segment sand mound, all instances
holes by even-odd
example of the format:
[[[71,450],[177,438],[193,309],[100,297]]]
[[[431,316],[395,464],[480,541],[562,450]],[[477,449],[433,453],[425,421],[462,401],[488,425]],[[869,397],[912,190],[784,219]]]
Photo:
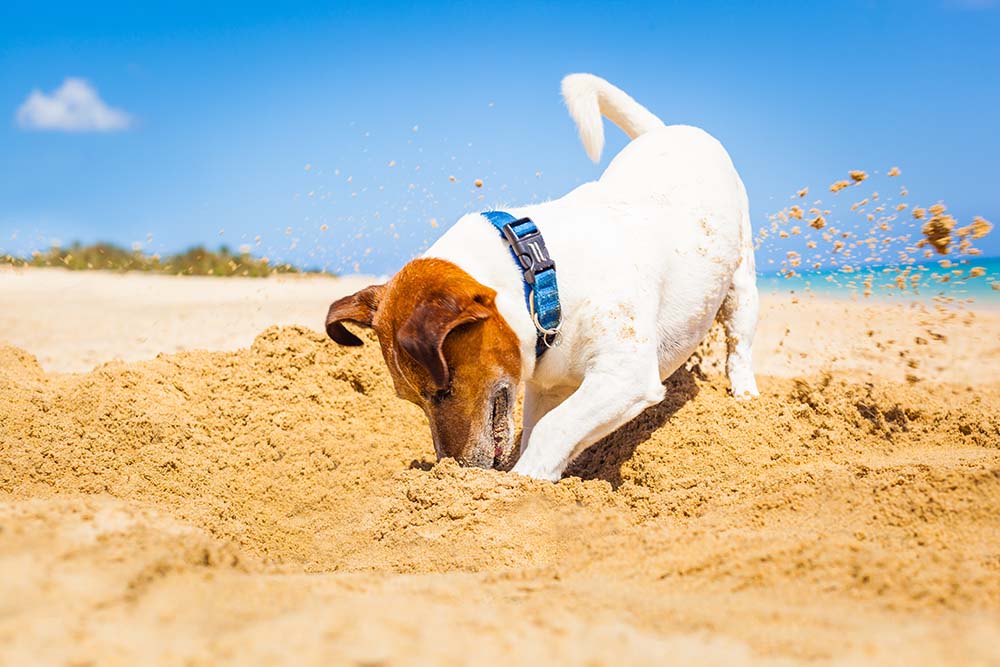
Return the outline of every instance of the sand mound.
[[[828,375],[792,380],[761,378],[762,398],[741,404],[726,396],[724,379],[681,371],[668,381],[668,399],[586,453],[558,485],[433,461],[429,433],[420,410],[395,398],[376,345],[341,349],[310,329],[269,328],[246,350],[230,353],[188,352],[139,363],[109,363],[85,375],[44,375],[32,356],[0,345],[0,588],[13,591],[0,604],[0,657],[132,663],[155,645],[161,658],[219,662],[327,660],[436,664],[460,659],[659,664],[666,655],[710,665],[785,658],[909,659],[922,663],[1000,659],[994,638],[1000,622],[1000,387],[858,383]]]

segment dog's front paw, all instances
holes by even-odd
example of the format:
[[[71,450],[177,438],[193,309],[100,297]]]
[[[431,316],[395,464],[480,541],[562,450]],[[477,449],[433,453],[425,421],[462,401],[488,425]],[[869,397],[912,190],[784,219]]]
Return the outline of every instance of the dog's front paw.
[[[533,478],[538,480],[554,482],[558,482],[562,476],[561,471],[547,470],[542,469],[536,466],[528,465],[523,465],[519,461],[511,470],[511,472]]]
[[[759,392],[753,374],[749,372],[741,373],[734,372],[730,374],[731,392],[736,400],[746,401],[759,396]]]
[[[735,399],[739,401],[748,401],[760,395],[755,383],[753,383],[748,386],[736,387],[735,385],[732,389],[732,394]]]

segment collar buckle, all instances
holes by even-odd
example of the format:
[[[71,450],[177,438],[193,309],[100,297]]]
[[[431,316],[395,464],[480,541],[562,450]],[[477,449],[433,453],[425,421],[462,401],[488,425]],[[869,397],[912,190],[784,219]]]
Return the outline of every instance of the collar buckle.
[[[517,266],[521,269],[526,303],[537,335],[535,350],[537,359],[548,349],[559,345],[561,341],[562,314],[557,284],[555,263],[550,256],[541,232],[529,217],[517,218],[504,211],[491,210],[482,212],[482,216],[498,231],[506,241]]]
[[[535,285],[535,276],[543,271],[555,269],[555,264],[549,254],[541,234],[536,228],[520,237],[515,230],[518,225],[531,222],[530,218],[522,218],[503,225],[501,230],[523,270],[523,278],[529,286]]]

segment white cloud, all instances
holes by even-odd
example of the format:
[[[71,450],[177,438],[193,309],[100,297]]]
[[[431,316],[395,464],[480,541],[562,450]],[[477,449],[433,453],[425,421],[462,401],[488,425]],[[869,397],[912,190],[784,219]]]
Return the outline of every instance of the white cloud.
[[[78,78],[66,78],[60,87],[49,96],[38,90],[33,90],[17,111],[17,123],[25,129],[82,132],[103,132],[123,130],[131,126],[133,119],[127,112],[110,107],[101,99],[98,93],[86,80]]]

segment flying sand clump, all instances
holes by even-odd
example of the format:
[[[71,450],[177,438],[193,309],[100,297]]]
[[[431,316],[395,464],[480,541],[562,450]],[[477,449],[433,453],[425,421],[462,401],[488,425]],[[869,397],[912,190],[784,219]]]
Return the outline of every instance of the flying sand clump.
[[[916,291],[929,281],[954,284],[988,275],[986,271],[957,269],[942,273],[918,262],[936,256],[956,257],[964,264],[981,252],[973,243],[991,232],[994,225],[979,215],[963,227],[942,202],[923,208],[885,195],[883,189],[861,197],[846,207],[848,213],[838,216],[833,209],[839,208],[836,199],[826,208],[821,200],[811,201],[811,206],[792,204],[769,216],[770,225],[758,229],[756,248],[766,242],[775,243],[787,241],[796,244],[795,249],[782,248],[781,274],[788,278],[798,276],[799,267],[832,268],[845,275],[856,274],[866,269],[886,275],[887,282],[872,276],[846,280],[846,286],[856,288],[868,297],[878,289]],[[872,179],[866,170],[850,170],[847,178],[833,183],[828,189],[835,195],[846,189],[864,185]],[[798,189],[790,199],[802,199],[809,193],[809,187]],[[902,173],[895,165],[885,175],[894,178]],[[902,187],[897,190],[900,198],[908,197],[908,188]],[[840,282],[834,274],[824,278],[833,283]],[[800,220],[809,222],[807,227],[792,224]],[[893,272],[901,274],[901,279],[892,279]],[[804,243],[798,247],[796,237],[800,237]],[[909,219],[901,214],[910,209]]]
[[[949,214],[945,213],[946,209],[941,203],[930,207],[931,218],[920,228],[925,238],[917,242],[917,248],[929,244],[940,254],[947,255],[952,242],[951,232],[956,227],[956,220]]]

